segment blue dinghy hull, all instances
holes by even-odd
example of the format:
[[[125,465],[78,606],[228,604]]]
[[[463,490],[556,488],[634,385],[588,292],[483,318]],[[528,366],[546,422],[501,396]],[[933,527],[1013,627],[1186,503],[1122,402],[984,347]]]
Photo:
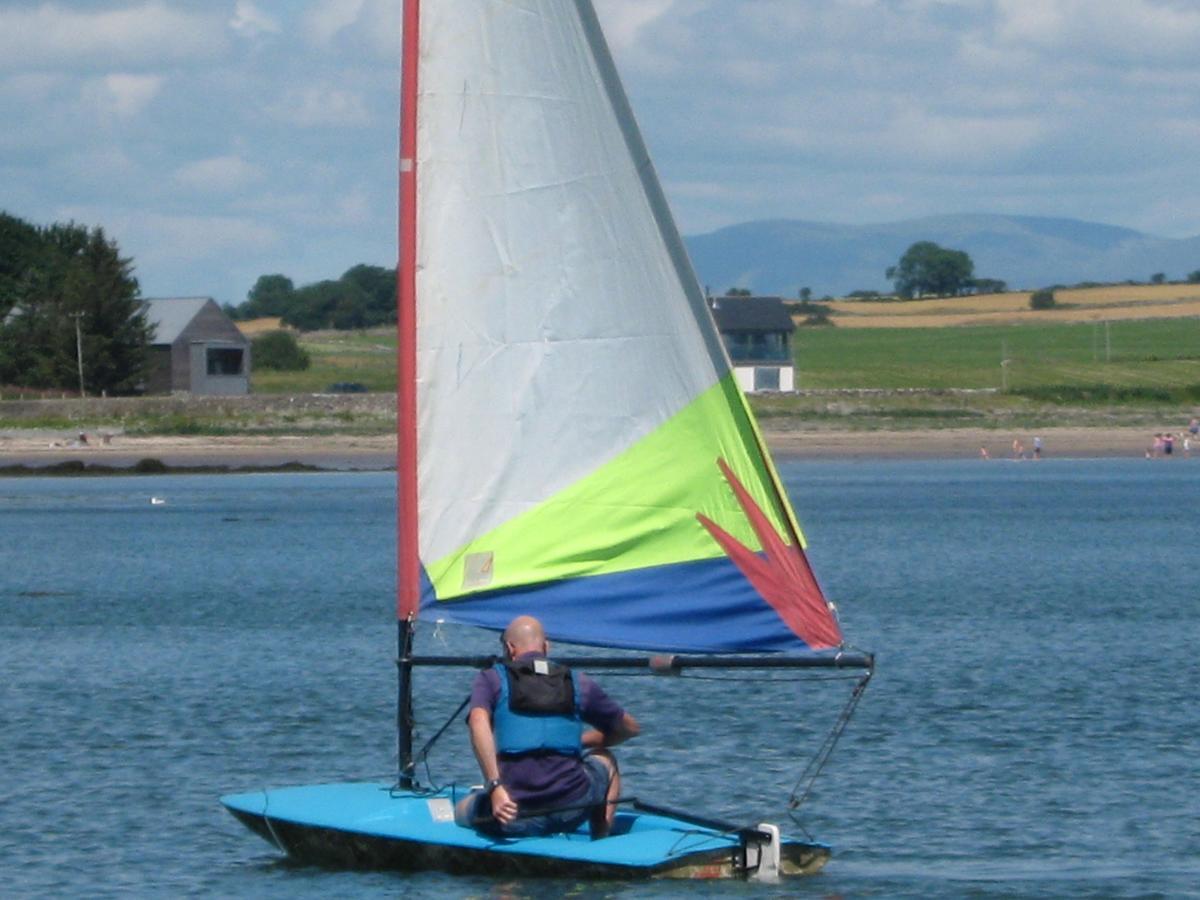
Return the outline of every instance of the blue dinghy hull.
[[[575,833],[518,839],[493,837],[459,826],[453,820],[453,803],[462,792],[413,793],[377,783],[342,783],[289,788],[221,797],[222,804],[245,825],[297,861],[330,867],[360,869],[439,870],[452,873],[509,876],[567,876],[575,878],[734,878],[755,875],[764,849],[736,834],[724,833],[669,816],[637,812],[619,812],[611,836],[593,842],[585,825]],[[785,839],[780,841],[779,875],[802,875],[817,871],[830,856],[828,846]]]

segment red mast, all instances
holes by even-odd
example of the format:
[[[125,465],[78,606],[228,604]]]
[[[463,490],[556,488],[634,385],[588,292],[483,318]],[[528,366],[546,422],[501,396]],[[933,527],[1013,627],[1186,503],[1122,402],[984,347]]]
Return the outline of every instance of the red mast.
[[[420,599],[420,571],[418,530],[417,461],[417,313],[416,304],[417,216],[417,111],[419,59],[419,0],[404,0],[403,16],[399,183],[398,277],[397,406],[397,547],[398,683],[397,714],[398,788],[414,789],[412,741],[412,651],[413,629]]]
[[[420,598],[420,566],[418,549],[416,343],[417,314],[416,307],[417,207],[417,115],[419,44],[419,0],[404,0],[403,16],[399,189],[398,341],[397,346],[398,383],[397,410],[398,555],[397,614],[402,622],[416,617]]]

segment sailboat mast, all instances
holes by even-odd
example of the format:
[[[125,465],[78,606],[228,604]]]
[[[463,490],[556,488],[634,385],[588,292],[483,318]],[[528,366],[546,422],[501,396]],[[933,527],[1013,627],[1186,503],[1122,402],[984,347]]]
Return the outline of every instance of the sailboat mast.
[[[416,340],[417,318],[416,309],[417,193],[416,170],[420,0],[404,0],[403,12],[401,108],[400,129],[397,318],[398,326],[397,357],[398,376],[397,399],[397,529],[398,705],[397,713],[398,737],[399,787],[412,788],[412,670],[411,661],[412,632],[419,604],[420,568],[418,542]]]

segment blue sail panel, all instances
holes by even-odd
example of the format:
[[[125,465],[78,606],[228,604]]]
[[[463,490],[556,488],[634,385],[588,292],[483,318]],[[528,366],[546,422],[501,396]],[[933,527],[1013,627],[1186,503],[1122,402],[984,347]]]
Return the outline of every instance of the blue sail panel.
[[[722,558],[681,563],[475,594],[463,599],[438,601],[427,578],[422,583],[422,615],[456,623],[501,631],[517,615],[536,614],[553,640],[615,648],[684,653],[805,652],[812,648],[791,631],[730,558]]]

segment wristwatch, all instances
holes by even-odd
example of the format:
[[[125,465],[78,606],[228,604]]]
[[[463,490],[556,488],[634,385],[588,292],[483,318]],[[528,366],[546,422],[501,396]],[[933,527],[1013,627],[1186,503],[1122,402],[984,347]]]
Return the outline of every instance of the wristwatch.
[[[501,781],[497,779],[489,779],[484,786],[484,792],[489,798],[496,788],[502,785]]]

